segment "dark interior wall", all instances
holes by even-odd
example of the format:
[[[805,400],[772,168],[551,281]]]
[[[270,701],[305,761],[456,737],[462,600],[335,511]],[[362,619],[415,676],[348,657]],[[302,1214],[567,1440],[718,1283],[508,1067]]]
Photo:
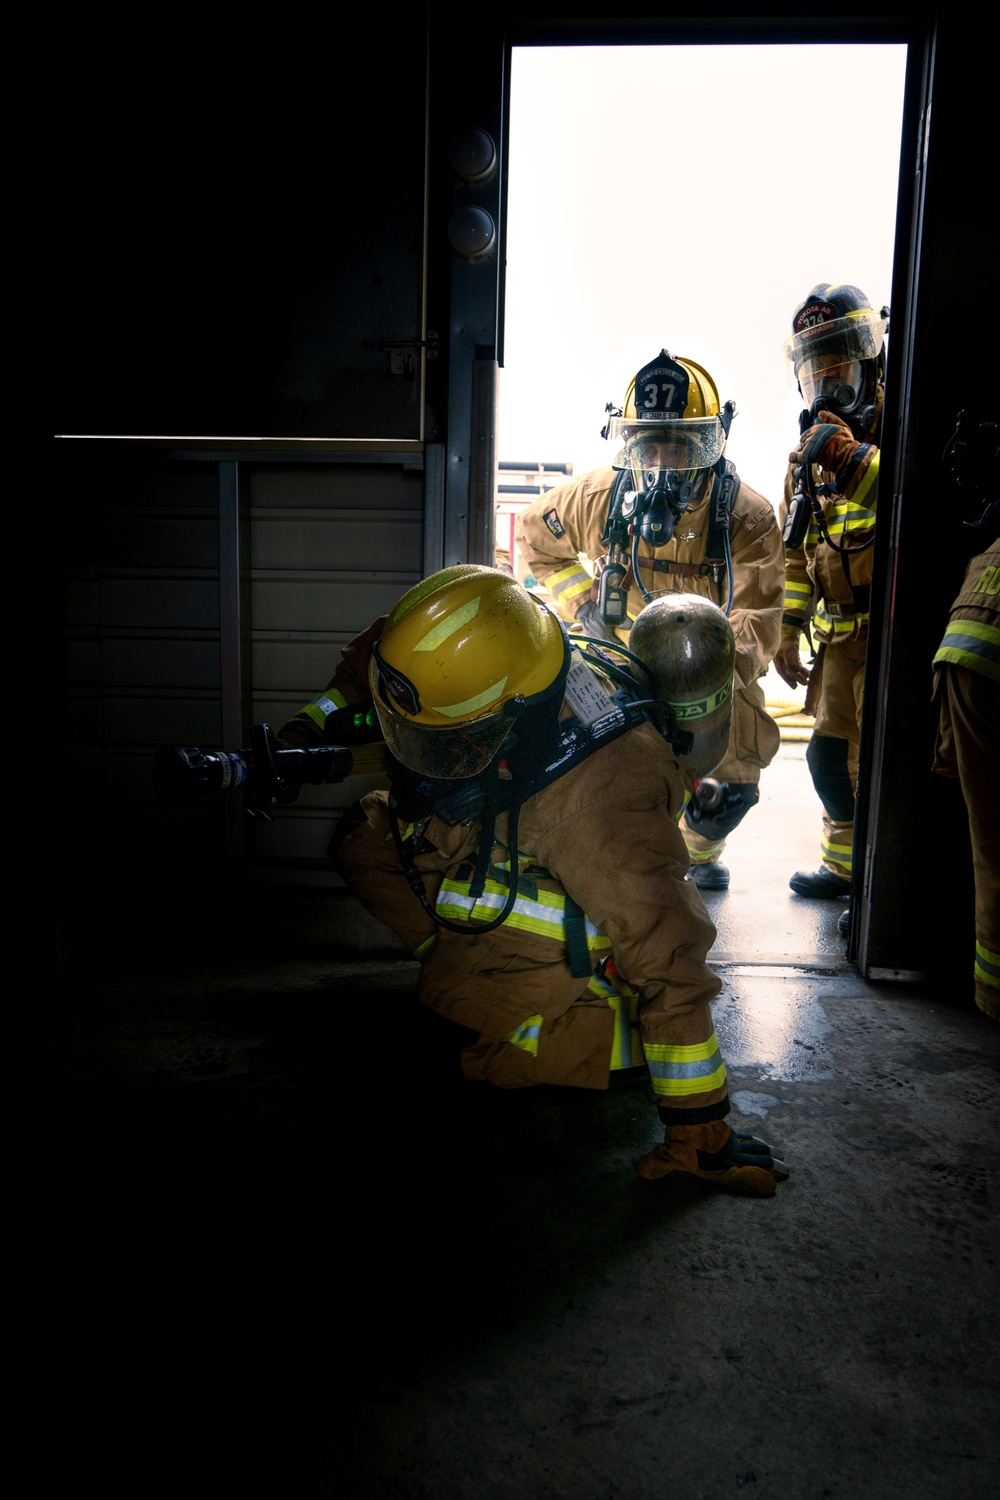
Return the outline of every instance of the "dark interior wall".
[[[56,45],[56,106],[60,167],[54,215],[64,253],[51,307],[55,334],[52,403],[55,431],[76,433],[336,437],[419,437],[419,387],[416,381],[385,382],[385,341],[421,339],[420,272],[423,258],[426,14],[414,6],[378,32],[322,21],[223,25],[209,18],[186,30],[142,24],[126,43],[88,19],[68,22]]]
[[[407,481],[405,532],[419,531],[424,487],[418,447],[425,428],[446,424],[447,346],[421,386],[418,366],[397,377],[390,345],[419,347],[423,336],[427,14],[419,5],[377,32],[370,19],[237,18],[145,19],[129,27],[70,17],[47,44],[54,158],[43,219],[60,267],[40,298],[39,456],[52,502],[35,536],[57,565],[44,573],[47,678],[65,709],[59,796],[45,806],[37,853],[41,880],[58,861],[64,894],[49,910],[66,957],[159,949],[193,953],[208,930],[222,931],[241,903],[230,885],[235,847],[228,809],[159,815],[153,803],[150,760],[156,743],[224,744],[225,657],[224,594],[242,572],[246,604],[253,590],[251,536],[226,532],[225,506],[250,513],[254,481],[245,462],[224,504],[219,456],[204,439],[271,438],[271,464],[300,439],[408,440],[414,451],[381,487],[377,463],[366,469],[380,507]],[[399,572],[393,534],[369,569],[388,571],[392,598],[419,574],[420,546]],[[356,508],[344,462],[325,471],[327,514]],[[344,546],[314,563],[330,584],[358,570]],[[120,438],[201,438],[187,453]],[[364,624],[335,611],[326,633]],[[112,443],[51,438],[53,434],[111,435]],[[282,684],[309,696],[329,675],[318,680]],[[337,647],[324,639],[315,652],[335,658]],[[279,559],[255,558],[272,576]],[[247,617],[244,659],[254,656]],[[257,683],[244,682],[246,712]]]

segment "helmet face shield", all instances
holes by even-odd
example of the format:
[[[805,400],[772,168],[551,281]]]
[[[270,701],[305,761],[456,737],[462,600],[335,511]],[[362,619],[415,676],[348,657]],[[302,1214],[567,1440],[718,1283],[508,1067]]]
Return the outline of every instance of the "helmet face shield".
[[[806,382],[813,383],[836,367],[877,359],[883,350],[888,322],[887,318],[877,316],[872,309],[865,309],[845,316],[826,320],[801,329],[785,340],[783,347],[786,359],[790,384],[798,383],[806,400]]]
[[[369,673],[369,680],[375,706],[386,744],[391,754],[406,767],[423,775],[437,779],[462,779],[481,774],[496,754],[513,725],[513,719],[504,709],[471,722],[440,727],[412,721],[394,707],[390,694],[397,685],[394,674],[386,675],[377,656],[373,653]]]
[[[719,416],[710,416],[694,419],[652,422],[644,422],[633,417],[611,417],[608,426],[608,437],[623,444],[612,460],[613,468],[647,472],[660,470],[685,471],[711,468],[723,454],[726,443],[726,432]]]

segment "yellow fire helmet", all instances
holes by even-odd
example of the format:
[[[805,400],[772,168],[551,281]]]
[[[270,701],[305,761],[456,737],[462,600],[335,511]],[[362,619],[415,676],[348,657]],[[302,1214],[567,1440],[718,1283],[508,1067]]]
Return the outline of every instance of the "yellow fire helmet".
[[[464,564],[438,571],[410,590],[397,602],[373,651],[369,685],[389,752],[410,769],[434,778],[457,779],[480,775],[496,754],[522,710],[562,693],[571,652],[561,621],[510,576],[493,568]]]
[[[641,472],[660,470],[687,471],[711,468],[724,453],[728,429],[722,419],[719,393],[713,378],[703,367],[687,357],[675,356],[664,349],[629,384],[622,411],[612,411],[604,436],[622,445],[613,460],[613,467]]]

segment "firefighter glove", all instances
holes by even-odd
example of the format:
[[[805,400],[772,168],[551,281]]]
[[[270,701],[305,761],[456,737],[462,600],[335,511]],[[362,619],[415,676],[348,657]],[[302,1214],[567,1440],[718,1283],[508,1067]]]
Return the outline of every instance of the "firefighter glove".
[[[618,638],[615,632],[614,627],[603,620],[597,603],[592,600],[585,600],[575,615],[576,621],[582,628],[585,635],[617,642]]]
[[[800,439],[798,446],[789,455],[790,462],[796,466],[816,464],[839,477],[860,445],[854,437],[848,425],[831,413],[822,410],[818,415],[820,421],[807,429]]]
[[[774,667],[778,674],[787,685],[793,688],[809,684],[810,669],[804,665],[800,652],[800,634],[797,632],[781,640],[773,659]]]

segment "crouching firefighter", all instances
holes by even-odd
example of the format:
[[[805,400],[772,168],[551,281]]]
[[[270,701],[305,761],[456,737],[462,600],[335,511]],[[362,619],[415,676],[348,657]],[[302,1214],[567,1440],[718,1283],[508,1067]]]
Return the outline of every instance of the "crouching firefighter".
[[[680,826],[692,860],[691,877],[702,889],[727,889],[730,873],[720,859],[727,837],[757,801],[761,769],[771,762],[781,742],[778,728],[766,711],[761,683],[779,641],[783,575],[782,544],[773,506],[742,482],[725,452],[736,405],[722,402],[712,376],[692,359],[662,351],[631,380],[620,408],[609,402],[602,435],[612,443],[612,464],[561,484],[527,505],[518,516],[515,535],[524,566],[548,591],[559,614],[586,635],[626,642],[636,616],[652,599],[676,593],[699,594],[721,607],[730,619],[737,647],[732,742],[718,773],[731,791],[726,805],[695,821],[690,808]]]
[[[543,1083],[605,1090],[614,1071],[640,1068],[650,1078],[665,1131],[664,1141],[636,1165],[646,1179],[688,1172],[720,1188],[769,1197],[787,1173],[765,1144],[730,1131],[727,1080],[709,1006],[721,985],[705,961],[716,932],[697,889],[687,880],[688,856],[678,825],[687,797],[728,748],[735,653],[732,630],[721,609],[698,597],[658,600],[636,624],[636,652],[574,640],[553,612],[499,570],[461,564],[430,576],[346,648],[330,686],[280,732],[286,743],[322,738],[325,716],[344,706],[373,703],[385,738],[390,790],[371,792],[342,818],[330,854],[350,889],[422,959],[418,996],[428,1007],[475,1034],[460,1056],[465,1077],[511,1088]],[[664,663],[680,659],[674,691],[663,675]]]

